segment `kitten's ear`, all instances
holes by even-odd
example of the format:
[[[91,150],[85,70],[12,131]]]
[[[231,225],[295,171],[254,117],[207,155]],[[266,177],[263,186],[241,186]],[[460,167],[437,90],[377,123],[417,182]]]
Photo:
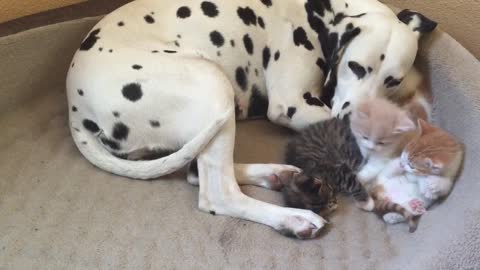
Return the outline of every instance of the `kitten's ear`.
[[[429,123],[422,119],[419,119],[418,121],[419,133],[421,134],[425,134],[432,130],[432,126]]]
[[[393,132],[395,134],[399,134],[410,131],[415,130],[415,127],[416,129],[414,122],[409,118],[407,113],[403,113],[398,117],[396,125]]]

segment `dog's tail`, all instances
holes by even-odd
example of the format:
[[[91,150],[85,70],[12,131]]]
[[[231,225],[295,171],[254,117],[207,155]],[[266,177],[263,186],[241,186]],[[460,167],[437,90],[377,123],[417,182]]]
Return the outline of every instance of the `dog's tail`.
[[[385,214],[393,212],[401,215],[405,218],[408,223],[409,227],[409,232],[411,233],[415,232],[418,226],[418,221],[419,219],[402,206],[396,203],[385,200],[375,200],[375,207],[373,211],[382,218]]]
[[[211,140],[219,131],[230,117],[233,112],[231,108],[229,110],[203,130],[190,141],[188,142],[178,151],[160,159],[144,161],[132,161],[119,158],[110,153],[99,140],[99,137],[89,132],[76,132],[73,127],[71,132],[77,147],[84,156],[94,165],[102,169],[117,175],[139,179],[150,179],[155,178],[175,172],[185,166],[195,158],[208,144]]]

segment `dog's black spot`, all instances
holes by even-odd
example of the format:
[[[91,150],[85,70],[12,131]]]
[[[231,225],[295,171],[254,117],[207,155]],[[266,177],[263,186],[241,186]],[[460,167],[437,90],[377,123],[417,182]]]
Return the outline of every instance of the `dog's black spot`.
[[[141,65],[135,64],[131,67],[134,68],[132,69],[139,70],[143,68]]]
[[[174,54],[172,53],[177,53],[177,51],[171,50],[164,50],[165,53]]]
[[[160,127],[160,122],[156,120],[150,120],[149,122],[151,126],[151,127],[156,128]]]
[[[91,120],[87,119],[84,119],[82,123],[83,123],[84,128],[93,133],[96,133],[100,131],[100,129],[96,123]]]
[[[87,142],[86,141],[82,141],[83,146],[84,145],[87,145]]]
[[[268,68],[269,63],[271,56],[270,49],[267,47],[265,47],[262,54],[263,62],[263,66],[265,70]]]
[[[244,45],[246,50],[248,54],[253,55],[254,51],[254,45],[252,40],[248,34],[245,34],[243,38]]]
[[[311,93],[309,92],[308,92],[304,94],[303,97],[308,105],[315,106],[317,106],[322,107],[326,105],[318,98],[314,97],[313,97]]]
[[[157,50],[153,50],[150,52],[155,53],[153,54],[160,52]]]
[[[76,108],[78,107],[72,106],[72,110],[73,112],[77,112],[78,109]]]
[[[258,19],[258,25],[263,29],[265,29],[265,23],[262,17],[259,16]]]
[[[190,8],[186,6],[184,6],[180,7],[177,11],[177,14],[176,14],[178,18],[183,19],[187,18],[191,16],[191,12]]]
[[[361,33],[361,29],[358,27],[353,28],[353,24],[348,24],[346,30],[342,35],[340,41],[340,47],[342,47],[346,45],[357,36]]]
[[[114,117],[119,118],[120,116],[119,112],[115,111],[113,113]]]
[[[261,1],[264,5],[268,7],[272,6],[272,0],[261,0]]]
[[[216,214],[216,212],[214,211],[210,211],[210,214],[215,216]]]
[[[100,51],[103,51],[103,48],[101,47],[100,46],[98,50]]]
[[[80,96],[84,96],[84,91],[82,89],[78,89],[77,91]]]
[[[128,138],[129,130],[129,128],[123,123],[119,122],[114,125],[112,135],[114,139],[119,140],[125,140]]]
[[[293,35],[294,43],[296,46],[300,46],[303,45],[306,49],[311,51],[312,50],[314,49],[313,45],[308,39],[307,35],[305,31],[302,27],[297,27],[299,28],[295,29]]]
[[[230,40],[230,43],[232,47],[235,47],[235,41],[234,40]]]
[[[245,68],[246,73],[249,74],[249,67],[247,65]]]
[[[274,60],[277,61],[279,60],[280,56],[280,51],[276,51],[276,53],[274,55]]]
[[[399,79],[395,79],[393,76],[389,76],[385,79],[384,83],[387,88],[391,88],[400,85],[403,80],[403,78]]]
[[[353,61],[349,61],[348,64],[349,67],[352,71],[358,78],[359,80],[365,77],[366,73],[366,71],[364,67],[362,66],[357,62]]]
[[[209,17],[213,17],[211,18],[218,16],[219,12],[216,5],[214,3],[207,1],[205,1],[201,3],[201,8],[204,14]]]
[[[345,3],[345,7],[348,8],[349,6],[349,4],[347,3]]]
[[[112,53],[113,51],[113,49],[111,49],[110,48],[109,53]]]
[[[77,132],[79,132],[81,131],[77,128],[75,128],[73,129]]]
[[[237,13],[240,18],[244,23],[244,24],[248,26],[251,25],[256,25],[257,23],[257,17],[254,11],[249,7],[245,7],[245,8],[240,7],[237,9]]]
[[[255,71],[254,69],[256,77],[260,76],[259,75],[259,72],[257,68],[255,68]]]
[[[105,137],[102,137],[101,140],[102,143],[107,146],[113,150],[120,150],[120,146],[119,143],[115,142],[115,141]]]
[[[315,12],[322,17],[324,17],[326,11],[332,12],[333,11],[332,8],[330,1],[331,0],[324,0],[320,1],[314,0],[308,0],[306,4],[305,5],[306,11],[307,9],[307,14],[312,14]]]
[[[221,57],[221,52],[219,51],[217,51],[217,56],[220,57]]]
[[[266,116],[268,109],[269,102],[268,101],[267,97],[263,96],[256,85],[252,85],[252,94],[250,98],[249,105],[248,113],[248,117],[262,117]]]
[[[178,41],[174,41],[174,43],[176,47],[180,47],[180,45]]]
[[[297,111],[298,110],[294,107],[289,107],[287,113],[287,115],[291,120],[292,118]]]
[[[220,32],[216,31],[212,31],[210,34],[210,39],[213,44],[218,47],[222,47],[224,44],[225,40],[223,36]]]
[[[337,13],[334,18],[332,22],[331,23],[331,24],[336,25],[340,23],[345,17],[347,17],[344,13],[340,12],[341,13]]]
[[[145,17],[144,15],[144,20],[149,24],[153,24],[155,22],[154,18],[150,15],[146,15]]]
[[[71,67],[73,68],[75,65],[74,61],[73,63],[72,61]]]
[[[373,69],[372,67],[368,67],[368,73],[370,73],[374,70]]]
[[[248,80],[245,72],[243,68],[242,67],[238,67],[236,70],[236,76],[235,74],[236,81],[240,88],[244,91],[248,90],[247,89],[248,84]]]
[[[342,111],[343,110],[349,107],[350,106],[350,102],[345,102],[342,107]]]
[[[316,63],[320,68],[325,76],[327,76],[328,70],[327,66],[325,62],[322,58],[318,58]]]
[[[380,58],[381,62],[382,61],[385,59],[385,55],[383,53]]]
[[[125,25],[123,21],[121,21],[116,24],[120,27],[123,27]]]
[[[133,102],[135,102],[139,100],[143,96],[143,92],[141,88],[141,85],[137,83],[130,83],[126,85],[125,85],[122,90],[122,93],[125,98]]]
[[[96,29],[89,33],[89,34],[85,40],[82,43],[80,47],[80,50],[83,51],[87,51],[91,49],[100,38],[100,37],[96,36],[100,33],[101,29],[99,28],[100,29]]]

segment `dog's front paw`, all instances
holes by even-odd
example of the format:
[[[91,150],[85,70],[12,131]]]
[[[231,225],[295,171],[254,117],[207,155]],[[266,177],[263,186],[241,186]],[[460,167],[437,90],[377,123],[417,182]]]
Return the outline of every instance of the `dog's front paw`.
[[[274,190],[281,190],[285,184],[287,184],[295,175],[296,174],[301,173],[302,170],[294,166],[288,165],[275,164],[271,164],[271,174],[265,179],[268,180],[264,182],[264,187]]]
[[[307,239],[311,239],[317,237],[321,230],[325,225],[328,222],[318,215],[308,210],[292,209],[293,213],[285,218],[282,223],[277,230],[282,234],[291,237],[293,237],[304,240]]]

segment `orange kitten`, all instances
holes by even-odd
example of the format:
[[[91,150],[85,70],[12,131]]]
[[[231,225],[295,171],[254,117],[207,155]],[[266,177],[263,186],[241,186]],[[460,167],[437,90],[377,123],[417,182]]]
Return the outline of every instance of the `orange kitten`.
[[[452,136],[443,130],[432,125],[420,119],[418,122],[419,127],[413,139],[408,143],[399,157],[391,161],[387,166],[379,175],[377,181],[372,189],[374,198],[388,201],[399,204],[415,215],[423,215],[428,207],[441,197],[448,195],[452,189],[455,178],[460,168],[464,150],[463,145]],[[383,216],[384,220],[388,223],[395,223],[405,221],[404,217],[396,213],[389,213]]]

